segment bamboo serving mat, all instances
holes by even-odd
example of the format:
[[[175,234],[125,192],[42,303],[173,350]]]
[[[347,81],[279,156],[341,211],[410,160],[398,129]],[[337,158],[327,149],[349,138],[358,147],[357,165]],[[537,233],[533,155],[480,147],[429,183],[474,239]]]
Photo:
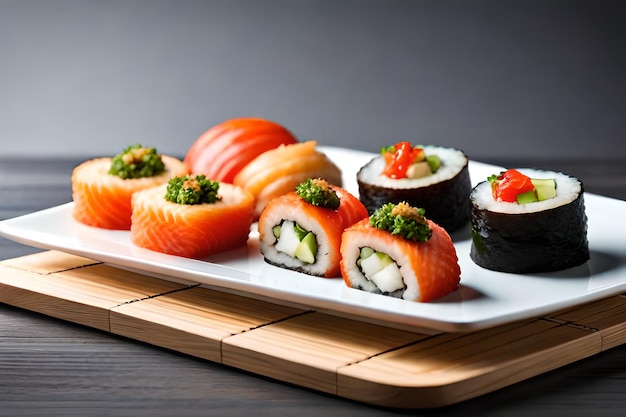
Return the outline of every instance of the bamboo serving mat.
[[[55,251],[47,251],[0,262],[0,302],[76,323],[326,393],[374,405],[396,408],[434,408],[459,402],[482,395],[596,354],[626,342],[626,293],[546,316],[469,333],[421,334],[281,305],[206,288],[193,283],[173,282],[127,271],[84,258]]]

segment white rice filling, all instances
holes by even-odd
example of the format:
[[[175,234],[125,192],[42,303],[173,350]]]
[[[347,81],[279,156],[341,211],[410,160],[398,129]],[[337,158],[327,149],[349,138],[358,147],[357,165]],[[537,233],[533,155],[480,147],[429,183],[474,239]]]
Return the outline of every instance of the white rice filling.
[[[409,189],[429,186],[440,182],[454,178],[463,168],[468,163],[467,158],[463,152],[455,149],[436,146],[423,146],[426,155],[437,155],[441,161],[441,165],[436,173],[421,178],[413,179],[406,178],[398,179],[392,179],[381,173],[385,167],[385,162],[382,155],[375,158],[363,169],[359,172],[359,181],[387,188]]]
[[[324,231],[315,219],[306,217],[294,206],[285,206],[280,210],[274,210],[269,213],[264,213],[267,217],[267,230],[263,230],[263,236],[260,242],[260,250],[264,257],[271,262],[278,265],[282,265],[289,269],[302,269],[312,275],[322,276],[329,267],[329,257],[325,255],[330,253],[331,249]],[[276,244],[277,240],[273,234],[272,229],[276,225],[280,224],[282,220],[291,220],[297,223],[304,229],[311,232],[315,235],[317,244],[317,252],[315,255],[315,261],[312,265],[302,261],[276,249]]]
[[[386,253],[395,261],[399,268],[406,288],[402,294],[403,300],[416,301],[422,297],[418,285],[419,278],[412,269],[410,260],[402,250],[396,245],[388,245],[382,242],[374,236],[370,234],[361,234],[358,241],[353,241],[347,253],[344,253],[344,262],[349,266],[348,270],[349,280],[353,288],[360,289],[370,292],[374,292],[380,289],[364,275],[356,263],[360,255],[360,248],[365,247],[369,247],[376,251]]]
[[[556,182],[556,197],[545,200],[523,204],[519,204],[515,202],[499,202],[494,199],[492,193],[491,184],[487,181],[482,182],[476,186],[471,195],[478,208],[500,213],[513,214],[537,212],[559,207],[570,203],[578,197],[582,190],[581,182],[576,178],[554,171],[548,171],[526,168],[518,168],[517,170],[533,179],[554,179]]]

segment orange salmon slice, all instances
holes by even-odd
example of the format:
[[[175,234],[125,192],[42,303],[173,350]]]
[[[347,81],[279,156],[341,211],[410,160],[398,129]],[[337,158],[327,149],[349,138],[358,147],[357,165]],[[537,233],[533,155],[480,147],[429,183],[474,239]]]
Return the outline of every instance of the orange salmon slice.
[[[189,168],[181,161],[172,157],[161,155],[166,170],[157,176],[133,179],[124,179],[108,173],[111,166],[112,158],[97,158],[83,162],[73,170],[71,179],[72,189],[72,196],[74,204],[73,216],[77,221],[90,226],[115,230],[129,230],[131,219],[131,198],[134,192],[165,183],[172,177],[187,174]]]
[[[132,199],[132,213],[130,233],[131,242],[140,247],[168,254],[191,258],[201,259],[213,254],[237,248],[246,244],[252,222],[254,203],[254,197],[247,191],[227,183],[220,183],[218,194],[221,198],[219,202],[193,205],[177,204],[164,199],[167,185],[158,186],[135,193]]]

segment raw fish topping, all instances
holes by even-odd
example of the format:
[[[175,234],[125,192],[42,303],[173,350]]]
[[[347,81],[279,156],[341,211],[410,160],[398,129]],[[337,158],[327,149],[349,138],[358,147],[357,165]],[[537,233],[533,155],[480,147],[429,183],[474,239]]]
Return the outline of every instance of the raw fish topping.
[[[492,175],[488,177],[491,187],[494,200],[502,202],[507,202],[523,204],[545,200],[556,196],[556,183],[554,179],[533,179],[514,169],[509,169],[502,172],[498,175]]]
[[[410,178],[414,179],[431,175],[437,171],[440,165],[440,161],[438,155],[426,155],[422,147],[415,147],[409,142],[404,141],[391,146],[381,148],[381,154],[385,161],[385,167],[382,174],[393,179]]]

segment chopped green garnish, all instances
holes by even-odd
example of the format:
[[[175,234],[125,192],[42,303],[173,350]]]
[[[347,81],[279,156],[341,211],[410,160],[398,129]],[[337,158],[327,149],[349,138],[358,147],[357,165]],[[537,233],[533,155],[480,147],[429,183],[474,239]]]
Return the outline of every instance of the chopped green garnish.
[[[408,240],[423,242],[428,241],[432,235],[432,231],[429,226],[424,216],[424,209],[413,207],[404,202],[402,202],[396,205],[392,203],[386,203],[378,209],[370,216],[369,221],[371,226],[387,231],[394,235],[398,235]]]
[[[312,205],[337,210],[340,204],[340,200],[335,191],[333,190],[328,182],[322,179],[308,179],[296,186],[296,191],[299,196],[308,203]]]
[[[146,148],[139,145],[135,145],[127,148],[121,153],[112,158],[111,166],[109,170],[109,174],[118,176],[123,179],[132,179],[155,176],[165,171],[165,166],[160,155],[157,153],[155,148]]]
[[[217,193],[219,188],[219,182],[207,179],[205,175],[201,175],[191,176],[188,175],[171,178],[168,182],[165,199],[171,202],[188,205],[208,203],[214,203],[222,199]]]

